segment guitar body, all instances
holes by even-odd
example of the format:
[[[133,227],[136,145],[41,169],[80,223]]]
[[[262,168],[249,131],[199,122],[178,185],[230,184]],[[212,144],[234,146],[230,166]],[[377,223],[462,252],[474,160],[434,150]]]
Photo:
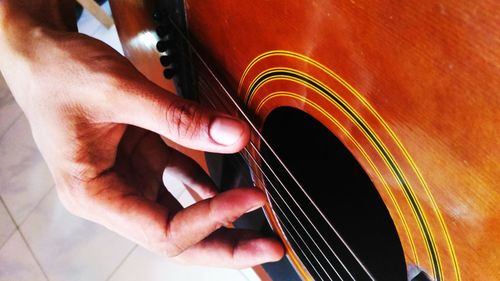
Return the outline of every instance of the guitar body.
[[[212,71],[192,53],[192,88],[199,93],[199,100],[206,105],[241,117],[248,116],[256,130],[244,155],[255,185],[269,192],[269,203],[265,208],[268,222],[285,243],[288,258],[301,278],[320,280],[400,280],[418,278],[433,280],[491,280],[500,275],[500,212],[499,208],[500,156],[499,142],[500,106],[500,5],[495,1],[332,1],[246,1],[184,0],[184,7],[187,37]],[[142,47],[137,35],[149,33],[156,27],[150,16],[159,3],[136,1],[112,2],[115,19],[126,54],[145,75],[167,89],[174,90],[173,84],[160,77],[163,70],[154,46],[145,42]]]

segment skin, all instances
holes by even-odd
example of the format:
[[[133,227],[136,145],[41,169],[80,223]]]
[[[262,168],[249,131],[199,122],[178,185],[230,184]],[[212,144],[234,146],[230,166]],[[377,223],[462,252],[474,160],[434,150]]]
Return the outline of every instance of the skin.
[[[193,264],[240,268],[278,260],[285,254],[279,241],[251,231],[230,229],[225,227],[243,214],[260,207],[265,203],[265,194],[254,188],[238,188],[218,194],[208,175],[191,159],[166,145],[162,138],[166,138],[188,148],[221,153],[235,153],[248,143],[250,131],[244,122],[206,108],[168,93],[145,78],[123,57],[102,42],[78,33],[73,15],[73,2],[68,0],[0,0],[0,69],[18,103],[29,120],[34,138],[49,167],[56,184],[60,200],[71,213],[102,225],[156,253]],[[163,177],[175,177],[188,187],[205,199],[185,208],[168,192],[163,183]]]

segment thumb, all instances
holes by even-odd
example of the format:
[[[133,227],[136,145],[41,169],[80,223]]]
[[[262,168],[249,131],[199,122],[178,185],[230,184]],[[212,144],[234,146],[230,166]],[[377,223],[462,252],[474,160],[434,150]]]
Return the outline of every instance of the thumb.
[[[120,93],[120,102],[114,105],[115,118],[114,122],[130,124],[155,132],[174,142],[186,147],[204,151],[224,153],[233,153],[241,150],[249,141],[250,131],[248,125],[244,122],[231,116],[214,111],[194,102],[182,98],[168,92],[148,81],[148,85],[142,89],[127,90],[127,94]]]

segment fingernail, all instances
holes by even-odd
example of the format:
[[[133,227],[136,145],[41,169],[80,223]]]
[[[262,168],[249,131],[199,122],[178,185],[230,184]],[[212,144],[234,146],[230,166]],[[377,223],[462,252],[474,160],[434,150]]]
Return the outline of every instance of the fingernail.
[[[228,117],[218,117],[211,124],[209,132],[212,139],[219,144],[224,145],[231,145],[237,142],[241,137],[243,133],[244,128],[242,123],[238,120]]]

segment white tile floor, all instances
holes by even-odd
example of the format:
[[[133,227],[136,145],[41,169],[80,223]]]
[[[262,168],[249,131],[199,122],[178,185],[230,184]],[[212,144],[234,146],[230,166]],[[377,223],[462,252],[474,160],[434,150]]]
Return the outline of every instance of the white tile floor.
[[[260,279],[250,270],[241,271],[224,269],[180,265],[159,257],[143,249],[100,226],[69,214],[62,206],[58,200],[50,174],[33,141],[28,123],[9,91],[2,78],[0,79],[0,281],[55,281],[59,280],[70,281],[80,280],[93,281],[118,281],[139,280],[144,281],[163,280],[180,280],[185,281],[196,280],[239,281]],[[85,11],[79,23],[79,28],[82,32],[105,41],[121,52],[119,41],[114,28],[107,30],[93,19]],[[188,193],[176,191],[181,202],[188,203],[193,200]],[[105,8],[109,13],[109,8],[106,4]]]

